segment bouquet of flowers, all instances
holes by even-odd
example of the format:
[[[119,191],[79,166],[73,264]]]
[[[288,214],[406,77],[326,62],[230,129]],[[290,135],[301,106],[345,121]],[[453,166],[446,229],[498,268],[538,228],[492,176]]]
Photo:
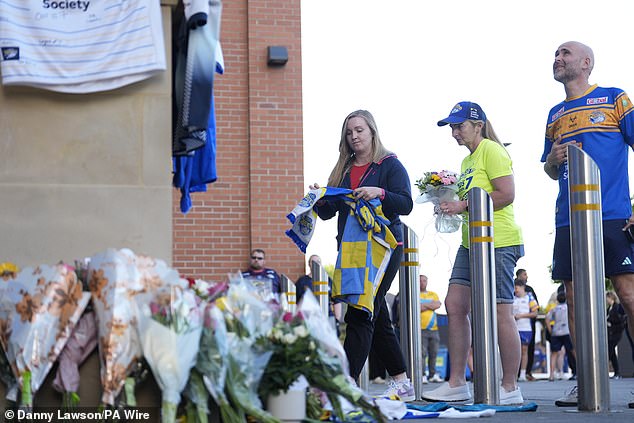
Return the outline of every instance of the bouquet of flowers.
[[[89,294],[83,293],[81,284],[77,279],[74,271],[63,265],[49,266],[44,265],[34,268],[26,268],[16,278],[8,282],[8,292],[0,300],[6,304],[1,308],[6,309],[7,303],[13,304],[14,309],[8,325],[2,324],[6,346],[7,357],[14,371],[22,392],[21,405],[28,407],[33,406],[33,395],[38,391],[51,368],[70,337],[73,330],[90,299]]]
[[[176,409],[181,400],[180,396],[189,378],[190,370],[195,364],[202,330],[202,314],[198,297],[189,288],[183,279],[181,284],[170,284],[167,280],[163,287],[156,294],[154,299],[148,304],[141,302],[136,304],[139,309],[138,316],[138,334],[141,342],[143,353],[149,365],[162,392],[163,397],[161,413],[163,423],[173,423],[176,418]]]
[[[0,344],[1,348],[0,355],[0,379],[5,385],[7,394],[5,398],[14,403],[17,401],[17,397],[19,386],[12,368],[7,356],[8,340],[11,332],[10,328],[13,314],[14,304],[8,301],[2,301],[1,299],[7,298],[11,290],[5,281],[15,278],[7,275],[6,280],[0,282]],[[0,271],[1,273],[5,262],[0,265]]]
[[[89,287],[97,323],[101,378],[102,386],[102,403],[109,406],[136,406],[135,390],[136,384],[148,374],[144,363],[140,340],[136,329],[137,311],[130,301],[149,303],[159,287],[169,280],[180,280],[178,272],[168,267],[164,261],[141,255],[137,255],[129,249],[116,250],[111,248],[90,258],[88,266]]]
[[[78,393],[80,382],[80,378],[79,367],[88,357],[97,346],[97,326],[94,312],[90,309],[90,303],[86,310],[82,315],[60,355],[57,373],[52,385],[57,391],[62,393],[62,407],[67,410],[78,407],[80,399]]]
[[[102,391],[102,403],[109,406],[116,406],[115,401],[126,384],[126,380],[142,356],[140,341],[133,325],[136,317],[131,307],[130,300],[141,288],[139,284],[139,273],[135,263],[136,255],[129,249],[109,249],[104,252],[91,257],[88,273],[89,283],[97,325]],[[133,405],[134,401],[126,398],[128,404]],[[126,389],[127,392],[133,393],[133,389]]]
[[[227,339],[227,329],[222,311],[212,302],[206,307],[204,325],[199,348],[199,352],[196,365],[196,369],[202,376],[205,387],[211,394],[219,408],[222,421],[228,423],[242,423],[244,420],[232,406],[226,393],[226,379],[228,367],[228,358],[230,354]],[[196,383],[195,377],[190,383]]]
[[[199,279],[192,279],[188,278],[187,280],[189,284],[189,286],[197,296],[206,302],[210,303],[220,296],[225,294],[229,287],[227,282],[221,282],[217,283],[209,282]]]
[[[458,189],[457,185],[458,175],[454,172],[443,170],[439,172],[425,172],[424,176],[416,181],[416,185],[419,189],[420,195],[415,201],[420,204],[430,202],[434,205],[434,212],[436,216],[435,226],[437,231],[443,233],[449,233],[457,231],[460,227],[462,223],[462,217],[459,215],[448,215],[441,210],[439,206],[443,201],[459,201],[457,193]]]
[[[187,400],[185,407],[185,418],[187,422],[196,423],[208,423],[208,415],[210,410],[208,406],[209,394],[204,384],[203,377],[201,373],[195,367],[190,370],[189,379],[184,389],[183,394]],[[222,419],[223,422],[229,423],[231,421]]]
[[[258,388],[260,397],[266,399],[270,394],[274,395],[283,392],[287,392],[292,384],[297,381],[300,375],[307,371],[307,367],[317,358],[317,344],[310,336],[301,313],[294,314],[287,312],[266,336],[259,338],[257,342],[260,348],[271,351],[273,353],[266,367]]]
[[[312,388],[316,388],[325,393],[333,408],[334,412],[341,421],[347,420],[342,407],[341,397],[348,401],[352,406],[363,411],[366,415],[371,416],[372,420],[379,422],[386,420],[372,399],[365,396],[362,390],[352,383],[348,376],[348,362],[342,345],[339,341],[335,331],[330,325],[313,294],[308,290],[304,296],[298,312],[302,317],[303,323],[308,331],[310,341],[316,344],[315,352],[311,356],[311,362],[304,368],[302,372]]]
[[[257,393],[257,388],[265,368],[272,353],[255,348],[254,344],[259,337],[269,332],[273,326],[273,320],[275,312],[253,289],[248,280],[233,278],[227,296],[221,299],[220,304],[223,312],[227,333],[227,347],[230,352],[227,361],[227,369],[225,385],[228,397],[236,410],[242,415],[249,415],[263,423],[279,423],[278,419],[262,409],[262,404]]]

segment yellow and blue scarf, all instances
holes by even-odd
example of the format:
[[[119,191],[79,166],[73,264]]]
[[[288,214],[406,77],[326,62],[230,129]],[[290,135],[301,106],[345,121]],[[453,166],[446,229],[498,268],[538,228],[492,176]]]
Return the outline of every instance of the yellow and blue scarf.
[[[304,253],[315,229],[317,214],[313,209],[315,203],[321,199],[330,200],[343,200],[350,208],[340,246],[333,281],[332,297],[335,302],[345,302],[350,306],[364,310],[372,316],[374,308],[374,298],[379,287],[393,251],[398,243],[388,227],[390,223],[383,213],[379,198],[367,201],[354,198],[352,189],[327,187],[310,191],[300,202],[287,217],[293,223],[293,227],[285,232]]]

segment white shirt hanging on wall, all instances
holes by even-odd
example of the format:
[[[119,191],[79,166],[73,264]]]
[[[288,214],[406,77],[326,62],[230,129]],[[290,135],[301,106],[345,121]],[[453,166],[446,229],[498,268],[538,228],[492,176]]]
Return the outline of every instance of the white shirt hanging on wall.
[[[160,4],[160,0],[1,0],[0,5],[0,68],[3,85],[27,85],[55,91],[71,93],[86,93],[110,90],[146,79],[166,69],[166,63]]]

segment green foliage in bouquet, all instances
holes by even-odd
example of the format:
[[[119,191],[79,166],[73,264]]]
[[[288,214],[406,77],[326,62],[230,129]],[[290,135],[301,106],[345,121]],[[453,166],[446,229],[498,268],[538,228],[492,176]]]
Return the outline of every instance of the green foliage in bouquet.
[[[258,347],[273,352],[259,385],[258,392],[261,398],[265,399],[270,394],[275,395],[281,392],[286,393],[291,385],[297,380],[300,375],[307,371],[307,367],[318,358],[317,345],[310,335],[301,314],[292,315],[291,313],[286,313],[267,335],[258,339],[256,343]]]
[[[287,392],[289,388],[301,374],[305,377],[311,387],[317,388],[326,393],[338,418],[342,421],[346,420],[339,400],[339,396],[343,397],[353,405],[361,409],[379,422],[383,422],[384,418],[378,407],[373,404],[372,400],[365,397],[362,391],[352,384],[345,375],[340,359],[330,355],[320,347],[321,343],[311,335],[301,312],[294,315],[288,313],[284,314],[282,318],[273,328],[267,336],[259,338],[257,342],[259,348],[272,350],[273,353],[263,374],[258,390],[260,397],[265,398],[270,394],[276,394],[280,392]]]
[[[446,170],[443,170],[439,172],[433,171],[425,172],[423,177],[419,179],[415,183],[419,190],[420,194],[424,194],[426,193],[435,187],[446,186],[451,186],[456,184],[458,177],[458,175],[454,172]]]

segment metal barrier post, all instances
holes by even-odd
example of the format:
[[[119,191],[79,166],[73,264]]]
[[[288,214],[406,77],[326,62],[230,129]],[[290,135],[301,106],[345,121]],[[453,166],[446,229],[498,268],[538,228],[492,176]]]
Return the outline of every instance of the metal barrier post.
[[[414,387],[416,398],[422,398],[422,371],[425,366],[422,362],[420,316],[420,297],[418,249],[418,238],[415,232],[404,224],[403,258],[399,272],[399,282],[400,302],[399,306],[400,320],[400,334],[401,348],[407,364],[407,369]]]
[[[493,220],[493,203],[486,190],[476,187],[468,191],[469,217],[469,249],[471,282],[471,298],[472,312],[471,317],[474,358],[474,403],[499,404],[499,397],[497,355],[497,323],[495,266]]]
[[[369,392],[370,388],[369,371],[369,357],[368,357],[359,375],[359,388],[365,392]]]
[[[282,294],[286,296],[286,302],[288,309],[286,310],[294,314],[296,311],[296,284],[285,275],[283,273],[280,278],[281,280],[281,286]]]
[[[607,328],[605,322],[606,311],[605,304],[605,279],[603,245],[600,176],[599,167],[588,155],[576,146],[569,145],[567,150],[569,171],[568,188],[570,203],[570,230],[574,291],[577,362],[578,392],[578,411],[607,411],[609,407],[609,384],[607,368]]]
[[[316,261],[311,261],[311,268],[313,293],[318,301],[322,312],[327,318],[329,315],[329,289],[328,275],[324,266]]]

